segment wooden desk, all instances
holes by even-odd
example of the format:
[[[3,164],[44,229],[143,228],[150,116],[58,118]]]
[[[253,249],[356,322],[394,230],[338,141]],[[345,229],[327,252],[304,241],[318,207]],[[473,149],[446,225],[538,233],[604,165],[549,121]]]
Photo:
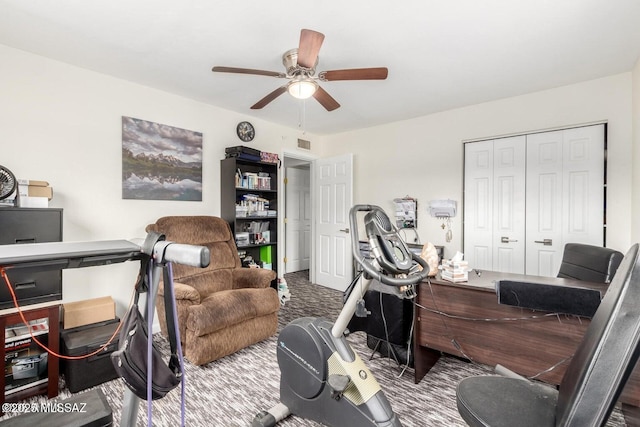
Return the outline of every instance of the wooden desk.
[[[606,293],[606,285],[565,279],[547,278],[483,271],[479,278],[474,272],[469,272],[469,281],[462,283],[447,282],[438,277],[421,283],[418,287],[414,349],[415,383],[419,382],[440,357],[441,352],[469,359],[482,364],[493,366],[500,364],[524,376],[531,377],[559,364],[554,369],[539,375],[538,379],[551,384],[558,385],[577,346],[580,342],[590,322],[588,318],[567,315],[545,316],[545,312],[498,304],[494,283],[497,280],[517,280],[538,281],[542,283],[591,287]],[[625,387],[621,399],[627,425],[640,425],[640,374],[637,368]],[[448,315],[435,313],[442,312]]]

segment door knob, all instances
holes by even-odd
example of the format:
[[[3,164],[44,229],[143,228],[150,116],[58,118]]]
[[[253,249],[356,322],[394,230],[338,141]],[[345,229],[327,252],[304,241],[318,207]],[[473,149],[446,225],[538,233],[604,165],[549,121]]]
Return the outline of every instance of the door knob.
[[[536,243],[541,243],[546,246],[551,246],[552,244],[552,239],[544,239],[540,241],[533,241]]]
[[[345,228],[343,229],[338,230],[342,232],[343,232],[348,234],[349,232],[349,228]]]
[[[512,240],[508,237],[504,236],[502,237],[501,238],[501,243],[507,243],[514,242],[518,242],[518,240]]]

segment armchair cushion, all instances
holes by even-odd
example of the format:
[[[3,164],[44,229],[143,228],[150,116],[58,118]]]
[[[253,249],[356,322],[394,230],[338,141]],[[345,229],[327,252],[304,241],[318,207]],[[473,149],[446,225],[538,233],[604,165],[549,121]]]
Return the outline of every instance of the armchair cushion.
[[[279,301],[276,295],[274,299],[271,289],[237,289],[213,293],[205,298],[201,304],[190,306],[187,322],[187,327],[196,336],[203,336],[219,330],[230,325],[238,324],[250,319],[273,313],[279,309]]]

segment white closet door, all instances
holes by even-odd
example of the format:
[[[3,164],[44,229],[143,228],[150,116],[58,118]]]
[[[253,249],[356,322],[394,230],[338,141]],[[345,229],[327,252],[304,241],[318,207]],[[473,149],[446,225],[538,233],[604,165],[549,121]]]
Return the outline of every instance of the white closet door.
[[[565,244],[571,242],[604,245],[604,157],[605,125],[593,125],[584,127],[469,143],[465,144],[464,215],[464,255],[472,268],[546,276],[556,276],[560,265]]]
[[[559,267],[558,254],[562,255],[562,232],[563,202],[562,198],[563,182],[562,156],[563,152],[563,131],[556,131],[527,135],[527,190],[526,194],[527,212],[527,225],[526,274],[546,276],[555,276]]]
[[[465,183],[464,206],[464,250],[465,258],[469,263],[470,267],[480,269],[493,270],[493,250],[492,246],[493,234],[493,140],[465,144]]]
[[[494,183],[493,200],[493,271],[524,274],[525,270],[525,191],[526,145],[525,136],[518,136],[509,138],[495,139],[493,146],[493,179]]]
[[[571,242],[578,242],[600,246],[604,245],[604,152],[605,130],[604,125],[600,125],[565,130],[563,160],[563,194],[567,195],[563,199],[563,244]]]
[[[527,135],[527,245],[526,274],[533,274],[543,276],[556,276],[561,262],[565,244],[572,242],[603,246],[604,202],[604,125],[599,125],[565,130]]]

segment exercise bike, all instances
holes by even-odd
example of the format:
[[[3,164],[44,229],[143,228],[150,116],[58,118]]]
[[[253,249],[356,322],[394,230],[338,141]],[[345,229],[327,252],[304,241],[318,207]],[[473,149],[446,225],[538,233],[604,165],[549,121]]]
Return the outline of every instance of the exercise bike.
[[[289,323],[279,334],[277,345],[277,359],[281,371],[280,390],[280,403],[267,411],[258,413],[252,423],[252,427],[270,427],[292,414],[330,426],[359,426],[396,427],[402,425],[373,375],[344,338],[347,325],[355,313],[365,311],[362,298],[374,278],[384,285],[396,287],[402,292],[412,295],[414,286],[428,276],[429,268],[424,260],[411,252],[386,214],[380,207],[372,205],[355,205],[350,211],[351,240],[354,257],[362,267],[363,273],[353,288],[334,324],[325,319],[308,317],[297,319]],[[364,219],[365,231],[370,245],[372,258],[364,258],[359,251],[358,212],[365,212]],[[422,271],[417,268],[416,263],[422,267]]]

